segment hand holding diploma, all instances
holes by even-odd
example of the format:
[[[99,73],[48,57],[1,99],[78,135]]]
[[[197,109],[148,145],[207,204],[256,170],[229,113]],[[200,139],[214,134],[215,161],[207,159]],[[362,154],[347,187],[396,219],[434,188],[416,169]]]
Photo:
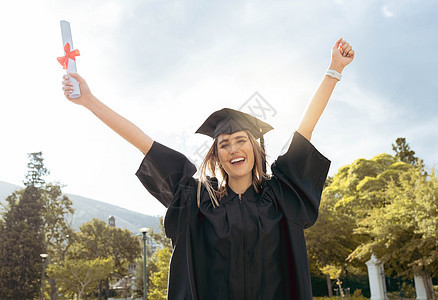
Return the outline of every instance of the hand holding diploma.
[[[71,32],[70,25],[67,21],[60,21],[62,38],[65,56],[57,58],[63,67],[63,68],[67,70],[67,75],[71,73],[77,73],[75,57],[80,55],[78,50],[74,50],[73,45]],[[73,85],[73,91],[69,95],[70,98],[77,98],[81,96],[79,87],[78,83],[75,78],[69,78]]]
[[[67,75],[63,75],[63,79],[62,84],[63,85],[62,89],[66,98],[72,102],[86,107],[87,102],[90,102],[93,96],[88,85],[84,79],[80,75],[76,73],[71,73]],[[72,79],[76,82],[80,91],[79,94],[81,96],[75,98],[71,97],[75,90],[75,86]]]

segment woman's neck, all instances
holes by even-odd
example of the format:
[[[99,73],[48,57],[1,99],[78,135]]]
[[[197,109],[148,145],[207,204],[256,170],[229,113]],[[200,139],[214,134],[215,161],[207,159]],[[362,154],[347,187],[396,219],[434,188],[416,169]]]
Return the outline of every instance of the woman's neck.
[[[228,184],[231,189],[237,194],[239,194],[239,195],[243,193],[251,186],[252,182],[252,177],[250,173],[250,176],[241,177],[237,178],[229,178]]]

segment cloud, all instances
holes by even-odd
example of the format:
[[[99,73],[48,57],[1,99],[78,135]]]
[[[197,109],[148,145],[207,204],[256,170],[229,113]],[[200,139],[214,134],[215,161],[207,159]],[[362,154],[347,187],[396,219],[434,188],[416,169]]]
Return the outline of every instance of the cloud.
[[[406,136],[419,156],[431,161],[435,157],[438,102],[436,98],[437,40],[432,38],[438,29],[436,15],[438,1],[395,1],[280,1],[272,2],[239,0],[232,2],[114,0],[110,1],[10,1],[0,7],[0,25],[5,28],[1,56],[5,58],[1,75],[3,100],[0,104],[1,141],[4,146],[0,163],[3,167],[0,179],[19,184],[25,172],[27,152],[43,150],[55,179],[65,182],[71,192],[144,211],[155,211],[156,201],[148,197],[133,175],[142,155],[103,125],[87,111],[70,103],[62,97],[59,78],[63,72],[55,59],[62,52],[59,19],[71,21],[75,46],[83,53],[78,64],[79,72],[84,75],[97,97],[138,125],[154,138],[190,156],[207,140],[193,133],[210,113],[223,107],[239,108],[256,90],[279,112],[269,121],[276,129],[266,140],[269,154],[274,159],[296,126],[305,107],[322,77],[329,62],[331,45],[340,35],[350,41],[357,50],[356,60],[347,69],[317,127],[312,140],[318,148],[331,158],[334,166],[344,165],[359,157],[370,157],[382,152],[391,152],[390,144],[396,137]],[[34,58],[29,61],[29,44]],[[30,67],[39,71],[29,75]],[[125,189],[116,191],[118,185]]]
[[[390,9],[388,5],[386,5],[382,7],[382,11],[384,16],[388,18],[395,16],[394,15],[394,14]]]

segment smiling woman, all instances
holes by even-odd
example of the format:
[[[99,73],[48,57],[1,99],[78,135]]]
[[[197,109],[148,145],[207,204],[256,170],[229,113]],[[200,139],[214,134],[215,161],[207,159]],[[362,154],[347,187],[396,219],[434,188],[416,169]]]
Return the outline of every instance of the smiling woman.
[[[72,83],[65,78],[63,85],[64,93],[69,100],[86,107],[116,132],[143,152],[145,156],[136,174],[147,190],[167,208],[165,223],[166,235],[171,238],[174,248],[170,265],[168,291],[168,299],[312,299],[310,276],[303,230],[316,222],[322,189],[331,163],[310,142],[312,132],[324,109],[336,84],[340,80],[342,69],[352,61],[354,52],[349,44],[339,38],[332,49],[332,62],[309,105],[287,152],[278,157],[271,167],[272,173],[269,177],[263,170],[266,155],[257,140],[273,128],[260,120],[242,112],[226,108],[211,114],[196,132],[212,137],[214,141],[201,167],[201,179],[194,178],[197,169],[184,155],[153,140],[131,122],[116,113],[92,95],[85,81],[78,74],[70,74],[79,81],[82,97],[75,99],[70,98]]]
[[[235,192],[241,194],[252,184],[252,171],[254,164],[254,150],[248,136],[250,134],[244,131],[240,131],[230,134],[222,134],[218,136],[218,156],[220,168],[223,168],[228,178],[227,183]]]
[[[214,204],[218,206],[218,201],[225,193],[227,184],[234,191],[239,194],[243,193],[252,183],[256,191],[259,192],[264,175],[263,166],[265,162],[265,154],[263,148],[256,141],[255,137],[260,138],[266,133],[273,129],[270,125],[252,116],[229,108],[226,108],[211,114],[197,132],[214,138],[213,144],[202,163],[200,168],[201,172],[200,178],[206,187]],[[212,187],[207,177],[207,170],[215,178],[223,179],[216,190]],[[220,171],[218,175],[216,171]]]

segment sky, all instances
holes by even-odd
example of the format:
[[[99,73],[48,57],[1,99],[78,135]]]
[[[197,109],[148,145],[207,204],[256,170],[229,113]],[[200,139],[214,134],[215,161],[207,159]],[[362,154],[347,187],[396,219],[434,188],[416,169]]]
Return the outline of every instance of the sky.
[[[209,114],[226,106],[255,114],[276,128],[265,137],[269,163],[273,162],[288,142],[330,62],[330,50],[336,40],[342,36],[357,51],[354,61],[344,69],[342,80],[338,83],[328,105],[313,134],[312,142],[332,163],[329,175],[335,174],[339,168],[359,158],[370,158],[381,153],[393,153],[391,145],[397,137],[405,137],[410,146],[430,169],[438,165],[438,77],[438,1],[411,0],[217,1],[170,1],[118,0],[92,1],[18,0],[0,2],[0,56],[2,61],[0,76],[0,180],[21,185],[27,168],[28,153],[43,151],[46,166],[51,172],[47,180],[65,184],[63,191],[106,202],[149,215],[164,215],[166,209],[144,189],[135,174],[143,158],[142,153],[115,134],[86,109],[65,100],[61,87],[63,69],[55,58],[64,55],[59,20],[70,21],[74,47],[82,53],[77,62],[78,73],[84,77],[96,97],[133,122],[155,140],[181,152],[198,165],[202,153],[211,142],[210,138],[193,134]]]

